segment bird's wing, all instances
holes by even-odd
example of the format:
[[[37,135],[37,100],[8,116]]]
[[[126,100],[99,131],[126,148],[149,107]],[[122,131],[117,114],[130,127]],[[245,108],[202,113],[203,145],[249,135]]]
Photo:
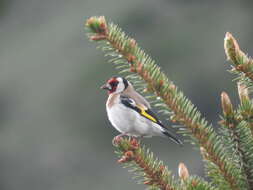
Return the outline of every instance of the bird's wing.
[[[150,109],[151,107],[148,101],[142,96],[137,92],[135,90],[132,96],[129,97],[135,98],[136,103],[139,104],[143,105],[147,108]]]
[[[122,104],[131,109],[135,111],[141,115],[143,117],[159,125],[163,128],[166,129],[166,128],[157,117],[152,110],[148,108],[145,106],[140,105],[135,103],[134,99],[130,98],[126,96],[121,95],[120,98]]]
[[[182,146],[182,142],[175,136],[170,132],[168,130],[156,116],[152,111],[151,109],[146,107],[143,105],[136,104],[136,103],[133,99],[123,95],[121,95],[120,98],[121,103],[127,107],[135,111],[141,115],[143,117],[157,124],[164,129],[162,132],[162,133],[168,137],[173,141],[178,144],[181,144]]]
[[[122,93],[122,96],[124,96],[128,97],[132,99],[136,102],[136,104],[144,106],[146,108],[150,109],[151,107],[149,103],[144,97],[134,90],[133,86],[132,85],[128,85],[130,86]]]

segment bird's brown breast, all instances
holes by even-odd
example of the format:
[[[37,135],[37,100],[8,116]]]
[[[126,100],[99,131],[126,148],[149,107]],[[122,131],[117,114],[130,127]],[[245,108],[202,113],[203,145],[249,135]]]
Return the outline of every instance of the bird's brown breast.
[[[117,99],[120,95],[118,94],[113,94],[109,95],[109,96],[106,103],[107,108],[110,108],[116,103]]]

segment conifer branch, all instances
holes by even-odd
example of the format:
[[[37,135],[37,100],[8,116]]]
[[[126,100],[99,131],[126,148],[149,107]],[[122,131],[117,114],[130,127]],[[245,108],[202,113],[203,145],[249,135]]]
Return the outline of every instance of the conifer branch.
[[[144,178],[140,182],[146,185],[153,187],[157,187],[163,190],[174,190],[178,189],[179,183],[174,177],[168,169],[164,166],[162,162],[154,158],[153,154],[149,150],[144,147],[140,147],[140,142],[133,138],[127,139],[119,137],[114,137],[116,138],[113,142],[114,146],[117,148],[116,152],[120,158],[117,163],[123,163],[127,166],[132,168],[132,170],[138,178]]]
[[[239,139],[237,142],[238,145],[237,150],[239,156],[241,161],[241,168],[243,173],[246,178],[248,185],[249,189],[252,190],[253,190],[253,172],[251,168],[253,167],[253,153],[252,155],[253,147],[252,149],[253,143],[251,134],[249,130],[248,123],[244,121],[240,121],[237,125],[236,124],[234,130],[233,128],[230,130],[233,130],[233,135],[235,135],[235,137]]]
[[[253,139],[253,104],[252,99],[251,101],[249,97],[248,88],[242,83],[238,83],[238,93],[240,100],[241,104],[239,105],[238,112],[239,113],[238,120],[243,120],[247,122],[248,122],[249,125],[248,125],[251,131],[252,137]]]
[[[113,143],[116,148],[116,152],[119,157],[118,163],[124,164],[126,167],[130,168],[129,172],[130,171],[135,173],[136,177],[140,179],[140,183],[144,184],[150,187],[149,189],[156,189],[158,188],[162,190],[187,190],[191,189],[197,190],[195,189],[208,190],[216,190],[210,184],[202,179],[195,176],[190,176],[185,166],[182,168],[182,164],[178,166],[182,169],[181,170],[179,174],[180,178],[185,182],[180,184],[180,181],[176,179],[163,163],[153,156],[153,153],[143,146],[137,140],[133,138],[128,138],[130,139],[119,137],[115,137]]]
[[[236,40],[232,35],[231,33],[227,32],[225,36],[224,43],[224,47],[227,58],[229,60],[233,63],[233,67],[231,71],[233,73],[237,74],[238,76],[239,77],[235,78],[241,82],[238,82],[238,92],[240,99],[241,104],[239,108],[239,111],[241,119],[246,121],[250,124],[248,125],[251,130],[252,135],[253,137],[253,104],[251,99],[250,101],[248,89],[251,91],[253,90],[252,81],[253,83],[253,60],[249,57],[242,51],[241,50]]]
[[[249,145],[253,142],[253,101],[249,97],[249,93],[248,89],[252,92],[253,72],[253,60],[249,57],[243,52],[241,50],[235,38],[231,34],[227,32],[225,36],[224,43],[225,52],[229,61],[230,59],[234,66],[231,72],[238,75],[237,80],[239,80],[238,84],[238,92],[241,104],[239,106],[236,116],[234,116],[229,120],[231,123],[227,124],[235,137],[230,139],[236,140],[235,145],[237,145],[237,152],[239,155],[238,157],[240,161],[244,175],[246,178],[248,183],[249,189],[253,189],[253,173],[252,169],[253,165],[252,158],[253,158],[251,146],[253,145]]]
[[[242,170],[242,175],[238,176],[239,177],[241,176],[245,178],[246,182],[246,187],[244,187],[248,189],[248,188],[252,189],[253,187],[252,172],[251,174],[250,167],[251,163],[250,162],[251,158],[247,155],[250,155],[245,146],[246,145],[243,141],[244,138],[245,140],[245,136],[252,141],[251,135],[248,133],[245,134],[245,129],[241,129],[246,126],[241,127],[242,123],[237,119],[236,114],[233,110],[233,108],[229,97],[226,92],[222,92],[221,96],[221,100],[223,111],[224,117],[221,121],[220,123],[224,129],[225,128],[228,131],[229,135],[228,139],[230,144],[230,148],[233,153],[232,155],[234,155],[231,160],[236,164],[238,163]]]
[[[227,58],[227,60],[229,60],[231,61],[233,65],[233,70],[232,68],[231,72],[236,74],[240,76],[237,79],[245,83],[248,87],[252,87],[253,77],[253,60],[249,57],[242,51],[241,50],[237,42],[231,33],[227,32],[225,36],[224,43],[224,47]]]
[[[224,180],[223,182],[228,184],[232,190],[236,190],[240,189],[240,180],[239,183],[237,177],[240,173],[240,170],[234,166],[232,162],[230,162],[222,142],[220,138],[213,129],[211,125],[204,119],[196,108],[170,80],[166,76],[154,62],[150,57],[145,54],[143,50],[140,49],[135,41],[124,34],[116,25],[112,24],[107,25],[104,17],[92,17],[86,21],[86,25],[90,31],[89,38],[95,41],[105,41],[106,43],[102,50],[112,52],[108,54],[114,57],[111,61],[117,65],[123,72],[131,72],[137,74],[145,81],[147,85],[146,89],[162,99],[169,109],[167,113],[171,114],[172,121],[185,125],[185,129],[196,142],[207,151],[206,159],[210,161],[217,166],[216,169],[220,172],[222,177]],[[129,75],[135,77],[136,80],[136,75]]]

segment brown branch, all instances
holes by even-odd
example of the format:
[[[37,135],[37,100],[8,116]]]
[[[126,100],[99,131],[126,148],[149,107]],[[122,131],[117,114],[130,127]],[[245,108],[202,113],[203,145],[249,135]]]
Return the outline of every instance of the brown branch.
[[[122,152],[122,156],[121,157],[118,161],[118,163],[122,163],[133,162],[140,168],[142,168],[143,173],[144,171],[145,177],[149,180],[145,180],[143,184],[152,186],[154,185],[158,187],[162,190],[175,190],[175,188],[170,185],[167,180],[165,180],[163,176],[168,176],[169,172],[165,166],[161,165],[160,165],[158,169],[154,169],[154,164],[153,160],[152,162],[147,159],[147,155],[143,154],[141,154],[141,148],[138,141],[134,138],[125,139],[120,137],[116,137],[113,141],[114,146],[118,147]]]

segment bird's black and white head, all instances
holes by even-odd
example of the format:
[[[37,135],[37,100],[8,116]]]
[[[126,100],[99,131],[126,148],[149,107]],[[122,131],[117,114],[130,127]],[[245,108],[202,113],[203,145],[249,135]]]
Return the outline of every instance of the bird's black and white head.
[[[112,94],[121,93],[125,90],[126,90],[129,85],[130,85],[129,80],[128,82],[125,78],[121,77],[113,77],[109,79],[106,83],[107,84],[102,85],[101,88],[107,90],[108,90],[108,94]]]

